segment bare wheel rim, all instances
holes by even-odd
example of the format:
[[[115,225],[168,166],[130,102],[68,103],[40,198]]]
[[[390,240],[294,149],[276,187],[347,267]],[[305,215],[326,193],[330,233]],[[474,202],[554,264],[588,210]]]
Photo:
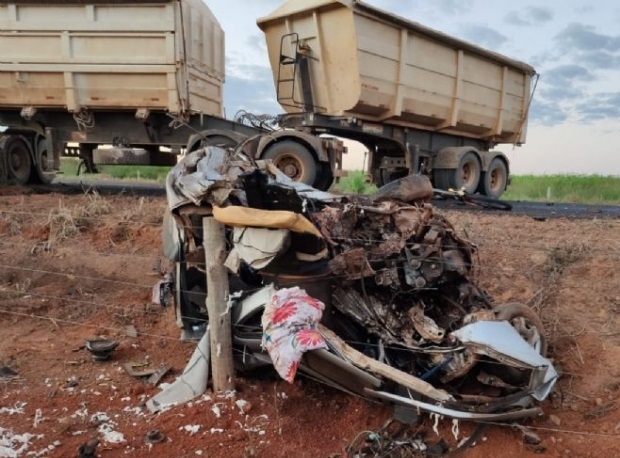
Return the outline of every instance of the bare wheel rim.
[[[500,192],[504,190],[504,182],[505,180],[503,171],[501,167],[495,167],[490,171],[489,182],[489,189],[494,193]]]
[[[494,169],[491,171],[490,180],[490,189],[493,191],[498,191],[501,178],[498,169]]]
[[[45,173],[49,173],[53,172],[53,164],[51,160],[50,159],[47,149],[45,149],[40,153],[39,158],[41,171]]]
[[[469,187],[473,185],[473,182],[476,178],[475,167],[471,162],[467,162],[462,165],[460,172],[462,185],[465,187]]]
[[[8,169],[10,176],[14,178],[18,183],[23,184],[27,182],[30,176],[31,170],[31,164],[30,153],[26,144],[22,140],[18,139],[10,142],[10,144],[7,150],[8,164]]]
[[[275,166],[282,171],[286,175],[293,180],[298,181],[304,174],[304,167],[303,163],[293,156],[288,154],[284,154],[274,159]]]

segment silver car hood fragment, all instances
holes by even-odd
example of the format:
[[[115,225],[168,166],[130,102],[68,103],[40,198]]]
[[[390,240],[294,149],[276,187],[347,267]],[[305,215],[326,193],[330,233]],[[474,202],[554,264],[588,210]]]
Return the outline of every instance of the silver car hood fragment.
[[[479,321],[465,326],[451,333],[455,337],[464,345],[472,348],[476,353],[488,356],[505,364],[525,369],[531,369],[532,373],[529,387],[534,398],[540,402],[548,396],[558,377],[558,374],[550,360],[541,355],[521,337],[515,328],[506,321]]]

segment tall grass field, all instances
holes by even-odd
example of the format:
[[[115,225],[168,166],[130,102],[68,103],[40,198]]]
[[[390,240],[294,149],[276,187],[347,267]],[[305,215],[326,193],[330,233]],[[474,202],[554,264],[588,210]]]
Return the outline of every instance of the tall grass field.
[[[538,176],[528,175],[511,176],[511,183],[501,199],[517,201],[534,201],[601,204],[620,204],[620,176],[582,175],[544,175]]]
[[[620,204],[620,176],[582,175],[517,175],[511,177],[511,184],[501,198],[510,201],[533,201],[602,204]],[[162,166],[99,166],[100,174],[91,175],[85,174],[80,177],[87,179],[100,179],[105,178],[142,180],[155,181],[160,183],[164,182],[170,167]],[[377,187],[373,184],[369,183],[365,174],[361,170],[348,171],[348,176],[343,177],[333,186],[332,191],[348,194],[370,194],[376,191]],[[73,177],[77,175],[78,160],[71,158],[62,158],[61,163],[62,176]]]
[[[520,175],[511,177],[511,184],[501,198],[505,200],[518,201],[533,201],[602,204],[620,204],[620,176],[580,175]],[[377,188],[367,182],[363,173],[359,171],[350,171],[347,177],[343,177],[333,190],[349,194],[370,194]]]

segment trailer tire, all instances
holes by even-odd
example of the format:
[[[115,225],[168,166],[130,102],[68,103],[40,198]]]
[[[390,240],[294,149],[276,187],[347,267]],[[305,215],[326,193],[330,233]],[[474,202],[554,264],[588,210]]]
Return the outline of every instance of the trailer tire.
[[[109,149],[97,148],[93,150],[93,163],[96,165],[150,165],[150,156],[148,152],[142,149],[114,147]]]
[[[32,169],[30,180],[33,182],[44,184],[50,184],[53,180],[55,176],[55,173],[53,165],[53,160],[50,153],[48,152],[46,139],[42,137],[36,144],[36,148],[35,153],[36,163]]]
[[[27,142],[23,137],[10,135],[8,136],[0,137],[0,149],[4,150],[6,158],[6,164],[8,179],[10,184],[25,185],[30,181],[32,164],[31,152]]]
[[[299,143],[289,140],[285,140],[272,144],[262,155],[261,159],[271,159],[278,168],[291,179],[295,181],[304,183],[312,186],[316,178],[318,164],[310,151],[306,147]]]
[[[480,161],[475,153],[471,151],[463,155],[455,169],[435,169],[433,174],[435,187],[441,189],[462,189],[468,194],[474,194],[479,186],[481,175],[481,165]]]
[[[320,171],[314,182],[313,187],[321,191],[327,191],[332,185],[334,181],[334,176],[332,172],[330,164],[324,162],[319,164]]]
[[[503,160],[496,157],[490,163],[487,171],[484,173],[482,181],[482,191],[487,196],[495,199],[499,199],[507,187],[508,175],[507,168]]]

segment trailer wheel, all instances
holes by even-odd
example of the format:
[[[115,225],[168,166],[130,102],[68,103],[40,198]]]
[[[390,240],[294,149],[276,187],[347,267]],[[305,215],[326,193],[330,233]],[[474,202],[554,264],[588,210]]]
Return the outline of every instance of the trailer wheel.
[[[31,174],[32,160],[30,150],[27,143],[22,137],[16,136],[9,136],[3,138],[4,147],[6,158],[8,177],[9,182],[14,184],[23,185],[29,182]]]
[[[500,158],[494,158],[489,165],[488,169],[483,178],[483,191],[485,195],[496,199],[500,198],[505,189],[506,189],[508,177],[507,169],[505,164]]]
[[[52,154],[48,152],[46,139],[44,137],[37,142],[35,151],[36,163],[31,172],[31,181],[49,185],[55,177],[55,172],[53,166],[53,161]]]
[[[289,140],[285,140],[274,144],[262,155],[262,159],[271,159],[278,168],[292,180],[304,183],[309,185],[313,185],[317,174],[317,162],[309,150],[299,143]]]
[[[319,163],[320,172],[314,181],[313,187],[319,190],[323,191],[327,191],[332,185],[334,181],[334,176],[332,172],[331,167],[329,163]]]
[[[467,194],[471,194],[475,193],[479,185],[481,174],[481,164],[476,154],[471,151],[462,156],[456,169],[434,169],[434,175],[435,187],[446,190],[450,188],[455,189],[463,189]]]

